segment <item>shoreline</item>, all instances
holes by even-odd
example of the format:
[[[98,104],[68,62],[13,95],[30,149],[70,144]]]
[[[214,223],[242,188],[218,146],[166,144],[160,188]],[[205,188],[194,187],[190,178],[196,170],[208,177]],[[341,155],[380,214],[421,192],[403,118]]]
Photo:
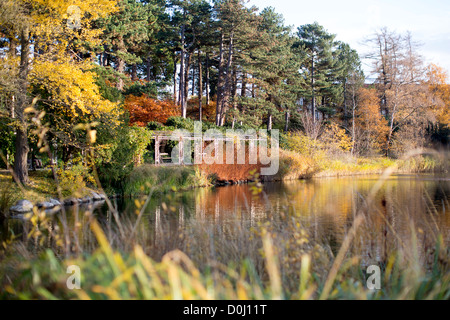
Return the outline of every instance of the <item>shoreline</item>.
[[[51,213],[57,213],[61,211],[62,207],[67,208],[79,205],[92,204],[108,199],[121,198],[131,198],[142,195],[149,195],[145,192],[140,192],[133,194],[106,194],[92,188],[88,188],[82,191],[83,196],[80,197],[72,196],[62,199],[58,199],[50,194],[39,194],[39,200],[32,201],[28,199],[19,199],[8,209],[4,208],[4,218],[15,218],[17,215],[30,213],[35,208]],[[328,178],[350,177],[355,176],[382,175],[389,166],[385,166],[375,169],[363,169],[363,164],[352,164],[350,169],[325,169],[315,173],[295,175],[291,175],[287,174],[284,178],[279,176],[261,176],[259,180],[262,184],[275,182],[294,181]],[[194,185],[177,188],[173,187],[167,190],[161,187],[154,190],[154,193],[164,192],[184,192],[200,188],[216,188],[254,183],[255,179],[227,180],[220,179],[208,185]],[[392,174],[435,174],[449,172],[437,166],[435,167],[422,170],[410,168],[412,169],[397,168]],[[0,170],[0,175],[10,174],[7,170]],[[398,165],[397,160],[385,159],[384,160],[394,161],[390,163]],[[177,169],[186,168],[186,166],[178,166]],[[358,159],[362,161],[368,159]],[[331,161],[327,164],[332,165]],[[294,167],[292,171],[296,171]]]

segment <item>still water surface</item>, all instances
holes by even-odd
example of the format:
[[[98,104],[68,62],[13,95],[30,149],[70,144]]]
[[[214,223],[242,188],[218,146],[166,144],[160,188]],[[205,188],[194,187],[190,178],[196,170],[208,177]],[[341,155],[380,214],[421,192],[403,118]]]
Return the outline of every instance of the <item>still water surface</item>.
[[[151,234],[154,242],[161,241],[169,236],[176,237],[180,230],[187,230],[199,222],[219,228],[239,224],[246,228],[254,227],[263,222],[276,220],[282,216],[295,216],[309,232],[314,240],[327,240],[331,247],[338,248],[352,224],[355,215],[365,207],[367,196],[378,180],[379,176],[356,176],[351,177],[314,179],[309,181],[296,181],[264,184],[262,194],[252,195],[252,185],[241,185],[217,188],[198,189],[180,193],[156,197],[149,203],[142,218],[140,232],[144,229],[146,233]],[[411,229],[418,230],[419,236],[432,238],[437,233],[443,234],[445,242],[450,243],[450,178],[445,176],[425,175],[397,175],[389,178],[378,193],[371,207],[365,213],[370,223],[357,240],[361,246],[373,255],[380,255],[387,245],[386,238],[390,234],[397,239],[411,239]],[[128,216],[133,222],[136,218],[136,206],[135,199],[127,199],[115,202],[122,217]],[[22,221],[9,220],[2,225],[0,238],[4,238],[12,233],[17,234],[24,233]],[[104,222],[114,223],[113,215],[104,206],[95,210],[98,219]]]

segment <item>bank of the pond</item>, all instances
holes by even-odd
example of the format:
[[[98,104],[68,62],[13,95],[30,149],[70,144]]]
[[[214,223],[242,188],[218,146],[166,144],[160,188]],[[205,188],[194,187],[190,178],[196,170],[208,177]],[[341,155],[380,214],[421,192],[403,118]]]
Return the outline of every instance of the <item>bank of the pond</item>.
[[[263,165],[248,165],[218,164],[195,166],[163,166],[145,165],[135,168],[125,182],[124,196],[146,195],[150,193],[164,193],[172,191],[181,191],[199,187],[222,186],[247,183],[258,178],[262,182],[270,182],[341,176],[381,174],[389,167],[395,168],[393,173],[422,173],[441,172],[445,171],[443,164],[437,159],[426,157],[418,157],[406,160],[399,160],[381,157],[373,158],[355,158],[351,157],[324,161],[319,162],[294,152],[281,150],[279,160],[279,168],[276,175],[255,177]]]
[[[443,165],[438,159],[427,157],[418,157],[406,160],[396,160],[382,157],[374,158],[340,158],[331,160],[319,161],[289,151],[281,150],[279,160],[279,168],[277,174],[270,176],[255,177],[262,167],[259,163],[255,165],[237,165],[221,164],[194,166],[157,166],[146,164],[135,168],[123,183],[123,193],[125,197],[181,191],[202,187],[222,186],[247,183],[258,178],[262,182],[269,182],[343,176],[381,174],[389,167],[395,168],[394,173],[418,173],[441,172],[446,171]],[[8,171],[0,171],[0,211],[5,216],[8,212],[19,200],[26,199],[36,206],[45,208],[58,199],[56,186],[52,177],[48,170],[30,172],[31,183],[23,189],[19,188],[12,180],[11,175]],[[69,191],[65,189],[65,196],[60,205],[71,205],[104,200],[104,195],[99,191],[85,186]]]
[[[442,162],[437,159],[423,156],[405,160],[385,158],[386,157],[370,158],[359,158],[337,159],[324,162],[321,169],[312,176],[316,178],[325,177],[351,176],[356,175],[376,175],[381,174],[388,168],[392,167],[394,174],[430,173],[438,173],[445,172],[447,170]]]
[[[64,206],[93,202],[104,201],[107,196],[95,188],[85,186],[87,185],[74,186],[72,190],[62,189],[64,199],[60,199],[56,185],[50,170],[38,170],[29,172],[30,183],[25,186],[20,186],[15,183],[10,172],[6,170],[0,170],[0,217],[6,217],[33,211],[34,207],[44,210],[57,210]]]
[[[192,188],[213,186],[215,182],[214,178],[208,175],[197,167],[191,166],[158,166],[146,164],[138,167],[134,169],[127,179],[124,186],[124,195],[126,196],[147,195],[151,193],[155,194],[160,193],[164,193],[172,191],[176,191],[187,190]]]

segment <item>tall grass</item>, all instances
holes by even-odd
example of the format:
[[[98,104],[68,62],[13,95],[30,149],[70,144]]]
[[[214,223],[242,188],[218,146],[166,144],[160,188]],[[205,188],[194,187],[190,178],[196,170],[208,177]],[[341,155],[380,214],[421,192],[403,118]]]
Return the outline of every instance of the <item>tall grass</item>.
[[[57,250],[46,249],[36,258],[25,257],[10,263],[7,269],[4,262],[1,269],[2,285],[1,298],[42,299],[207,299],[320,299],[450,299],[450,279],[448,261],[448,250],[442,237],[438,237],[434,247],[427,247],[423,253],[414,232],[411,237],[412,244],[390,252],[383,266],[382,291],[369,291],[365,285],[366,278],[360,261],[361,255],[353,248],[343,255],[338,267],[330,278],[334,266],[339,257],[335,257],[325,243],[315,244],[309,242],[310,238],[293,218],[278,224],[262,225],[252,230],[236,225],[228,227],[240,229],[236,239],[229,239],[226,233],[199,225],[197,231],[205,231],[205,240],[186,241],[184,248],[185,253],[178,249],[170,251],[157,260],[150,257],[150,249],[137,244],[127,248],[129,243],[118,246],[108,233],[108,229],[90,217],[90,229],[98,243],[91,254],[78,255],[68,259],[61,259]],[[68,290],[66,284],[68,277],[66,270],[69,265],[78,265],[82,271],[81,290]],[[31,254],[23,246],[15,249]],[[138,239],[142,245],[148,239]],[[424,264],[421,254],[428,262]]]
[[[1,220],[7,217],[9,210],[9,209],[18,199],[17,193],[15,191],[13,187],[14,182],[13,184],[12,180],[8,182],[0,182],[0,220]]]

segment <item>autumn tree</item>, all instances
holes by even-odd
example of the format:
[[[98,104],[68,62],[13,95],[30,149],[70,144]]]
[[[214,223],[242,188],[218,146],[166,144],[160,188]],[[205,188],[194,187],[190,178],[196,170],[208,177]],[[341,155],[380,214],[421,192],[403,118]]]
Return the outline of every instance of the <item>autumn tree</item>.
[[[448,74],[446,70],[439,66],[434,64],[430,64],[428,68],[427,77],[427,82],[431,93],[435,99],[433,101],[432,108],[437,117],[437,119],[442,125],[449,126],[450,124],[450,86],[448,83]]]
[[[427,89],[423,84],[425,71],[421,57],[417,52],[418,46],[413,40],[410,33],[399,34],[383,28],[367,41],[372,48],[372,52],[366,56],[373,60],[373,72],[376,76],[375,84],[379,94],[383,116],[387,119],[389,128],[386,141],[385,152],[387,156],[390,151],[396,134],[398,138],[403,131],[403,141],[410,140],[411,143],[414,137],[422,140],[423,134],[428,123],[427,113],[428,105],[425,97]],[[412,143],[411,147],[421,146],[423,142]]]
[[[26,111],[31,105],[30,82],[43,76],[38,74],[37,70],[48,71],[40,67],[49,64],[60,67],[61,63],[60,57],[64,57],[64,61],[72,61],[75,65],[80,59],[79,55],[85,43],[94,43],[98,38],[98,31],[91,29],[92,21],[115,11],[116,1],[104,0],[71,1],[72,7],[66,1],[34,0],[23,0],[17,1],[1,0],[0,5],[0,16],[3,34],[8,35],[6,44],[11,54],[5,56],[1,63],[10,67],[9,71],[12,78],[8,80],[2,76],[1,82],[14,83],[9,94],[11,98],[10,111],[16,120],[16,145],[14,169],[15,176],[23,183],[29,183],[27,163],[29,149],[28,142],[28,119]],[[91,95],[87,94],[88,98],[94,98],[95,92]],[[84,68],[78,65],[80,72],[83,72]],[[20,59],[14,55],[18,52]]]
[[[353,131],[354,154],[368,155],[372,152],[379,152],[384,150],[388,129],[387,121],[381,114],[381,109],[380,102],[377,91],[374,89],[360,88],[355,99],[355,104],[353,120],[354,124]]]

